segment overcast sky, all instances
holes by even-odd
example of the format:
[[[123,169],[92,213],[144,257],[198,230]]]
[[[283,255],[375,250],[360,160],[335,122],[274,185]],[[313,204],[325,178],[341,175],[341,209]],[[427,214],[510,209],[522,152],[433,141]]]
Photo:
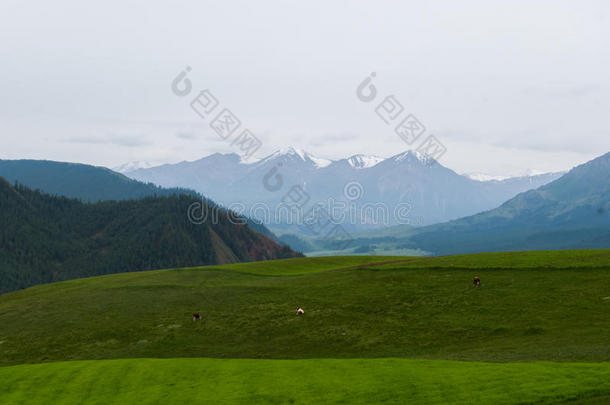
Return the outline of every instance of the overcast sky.
[[[0,11],[0,129],[2,136],[1,159],[31,158],[81,162],[112,167],[128,161],[171,162],[197,159],[215,152],[234,152],[231,143],[221,140],[189,106],[192,97],[177,97],[170,89],[171,82],[187,65],[193,69],[188,75],[195,91],[207,89],[263,142],[260,156],[290,145],[322,157],[339,158],[359,153],[389,156],[410,148],[375,113],[376,102],[364,103],[356,97],[356,87],[373,71],[380,98],[393,94],[409,114],[413,114],[448,148],[440,163],[457,171],[507,175],[567,169],[610,151],[610,2],[606,1],[319,1],[183,1],[179,2],[133,1],[43,1],[1,0]]]

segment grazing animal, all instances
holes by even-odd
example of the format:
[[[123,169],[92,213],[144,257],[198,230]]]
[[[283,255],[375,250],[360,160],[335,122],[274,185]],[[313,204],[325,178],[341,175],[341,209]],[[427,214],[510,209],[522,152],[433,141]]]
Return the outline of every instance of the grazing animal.
[[[477,276],[474,277],[473,286],[478,287],[480,286],[481,282],[479,277]]]
[[[299,315],[304,314],[304,310],[302,308],[298,307],[296,311],[296,314]]]
[[[201,317],[199,313],[196,312],[192,314],[193,321],[201,320]]]

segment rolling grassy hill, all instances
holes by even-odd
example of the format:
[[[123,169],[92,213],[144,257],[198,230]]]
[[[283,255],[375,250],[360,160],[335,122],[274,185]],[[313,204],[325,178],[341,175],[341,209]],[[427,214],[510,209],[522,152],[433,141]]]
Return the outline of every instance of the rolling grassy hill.
[[[307,258],[109,275],[33,287],[0,296],[0,403],[72,402],[127,403],[139,399],[140,403],[226,402],[231,403],[374,403],[551,403],[580,397],[585,403],[602,403],[610,394],[610,253],[604,250],[505,253],[424,258],[406,257],[341,257]],[[479,289],[470,286],[474,273],[481,277],[483,284]],[[194,323],[189,315],[197,310],[204,320]],[[305,316],[294,316],[296,306],[305,308]]]

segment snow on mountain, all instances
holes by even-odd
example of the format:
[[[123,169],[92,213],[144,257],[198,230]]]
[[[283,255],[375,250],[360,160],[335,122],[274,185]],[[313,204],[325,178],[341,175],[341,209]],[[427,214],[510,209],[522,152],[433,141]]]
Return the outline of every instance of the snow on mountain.
[[[430,159],[428,156],[417,151],[409,150],[406,151],[391,157],[390,159],[395,162],[410,161],[416,161],[422,163],[427,163]]]
[[[308,155],[309,159],[313,161],[316,166],[316,167],[321,168],[326,167],[332,163],[334,161],[328,159],[320,158],[310,155]]]
[[[352,168],[359,169],[364,169],[372,167],[386,159],[375,155],[371,155],[357,154],[359,155],[354,155],[348,158],[347,160],[349,164]]]
[[[312,164],[315,168],[321,168],[325,167],[329,165],[334,161],[325,159],[314,156],[307,152],[303,150],[290,147],[286,149],[281,149],[274,152],[268,156],[263,158],[254,164],[260,165],[267,162],[271,161],[275,159],[282,158],[291,160],[295,160]]]

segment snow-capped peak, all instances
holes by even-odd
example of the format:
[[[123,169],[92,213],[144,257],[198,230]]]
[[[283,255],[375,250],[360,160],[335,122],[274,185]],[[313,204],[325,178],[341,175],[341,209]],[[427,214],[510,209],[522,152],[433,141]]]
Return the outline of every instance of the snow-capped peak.
[[[305,162],[309,162],[317,168],[322,168],[328,166],[333,162],[330,160],[316,157],[305,151],[300,149],[290,147],[285,149],[281,149],[276,151],[270,155],[260,160],[259,163],[263,163],[279,157],[287,157]]]
[[[391,159],[396,162],[400,162],[409,159],[415,159],[421,162],[426,162],[430,158],[424,154],[420,152],[411,150],[406,151],[392,157]]]
[[[308,155],[309,159],[314,162],[315,166],[318,168],[323,168],[329,166],[332,162],[332,160],[321,158],[316,157],[312,155]]]
[[[302,159],[303,160],[307,160],[308,154],[308,153],[303,150],[294,148],[293,147],[289,147],[286,149],[281,149],[282,153],[282,154],[289,155],[295,155]]]
[[[134,171],[140,169],[147,169],[152,167],[153,165],[151,163],[144,161],[132,161],[120,165],[116,167],[112,168],[113,171],[121,173],[126,173]]]
[[[384,160],[384,158],[378,156],[370,155],[359,154],[351,156],[347,160],[349,165],[356,169],[361,169],[373,167]]]

